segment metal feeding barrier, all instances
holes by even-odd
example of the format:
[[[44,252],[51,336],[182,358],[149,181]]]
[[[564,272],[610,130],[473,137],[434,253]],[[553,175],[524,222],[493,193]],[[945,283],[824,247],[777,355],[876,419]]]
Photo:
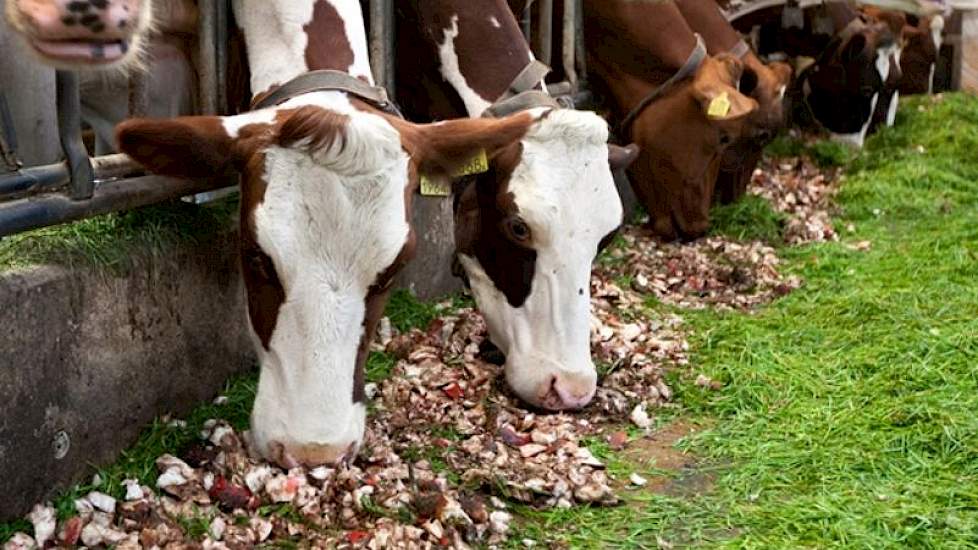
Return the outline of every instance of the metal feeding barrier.
[[[0,152],[9,172],[0,174],[0,237],[113,212],[117,212],[217,190],[237,184],[234,178],[186,179],[144,174],[140,166],[121,153],[90,157],[83,140],[79,79],[78,74],[68,71],[56,71],[56,101],[58,132],[64,160],[54,164],[24,168],[16,156],[17,141],[5,102],[0,93]],[[201,114],[226,114],[228,109],[227,84],[229,17],[228,0],[199,0],[197,47],[198,96]],[[557,0],[563,10],[559,22],[562,82],[547,85],[551,93],[569,107],[587,97],[582,91],[585,72],[582,25],[582,0]],[[369,46],[376,83],[394,94],[395,44],[394,0],[369,0]],[[537,58],[549,65],[553,64],[555,9],[554,0],[530,1],[520,23],[528,40],[533,45]],[[146,75],[137,71],[130,77],[128,99],[130,117],[146,113],[147,100]]]

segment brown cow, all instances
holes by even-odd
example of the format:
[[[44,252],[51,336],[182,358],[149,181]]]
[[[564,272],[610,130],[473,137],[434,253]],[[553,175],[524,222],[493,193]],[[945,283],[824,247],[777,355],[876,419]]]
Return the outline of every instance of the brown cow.
[[[900,62],[903,75],[899,88],[900,93],[905,95],[932,93],[934,88],[934,76],[942,41],[942,34],[944,26],[944,18],[940,15],[926,16],[920,17],[907,15],[908,24],[904,29],[905,44]]]
[[[739,56],[744,64],[744,71],[739,84],[740,91],[756,100],[760,106],[747,120],[746,134],[733,143],[724,153],[716,186],[716,198],[722,203],[732,202],[744,194],[765,146],[784,126],[786,119],[783,103],[785,92],[790,82],[792,70],[787,64],[776,62],[767,65],[760,60],[726,19],[713,0],[678,0],[676,4],[692,30],[703,37],[708,53],[717,54],[728,52]]]
[[[641,146],[641,153],[630,169],[631,182],[640,201],[651,216],[651,228],[664,239],[695,238],[705,233],[709,225],[709,210],[724,148],[744,136],[748,118],[757,108],[757,102],[736,90],[743,71],[743,62],[727,53],[709,57],[673,2],[638,2],[627,0],[591,0],[584,4],[585,33],[589,64],[613,98],[620,123],[620,136]]]
[[[451,121],[433,125],[414,125],[392,115],[383,93],[373,87],[362,15],[358,0],[234,0],[234,12],[245,36],[257,109],[239,116],[131,120],[119,126],[120,148],[157,174],[193,177],[241,173],[241,255],[250,322],[262,368],[251,423],[251,449],[285,467],[331,463],[354,457],[363,436],[365,421],[364,365],[370,340],[383,309],[393,277],[414,252],[414,234],[410,222],[411,198],[422,174],[441,178],[481,152],[491,159],[508,154],[538,126],[535,117],[528,113],[497,120],[481,119]]]
[[[532,62],[533,56],[504,0],[485,0],[477,4],[467,0],[419,0],[400,4],[398,101],[409,116],[427,120],[523,110],[537,121],[524,139],[489,164],[487,171],[465,181],[455,189],[455,225],[456,253],[481,311],[485,315],[492,342],[504,353],[506,381],[523,400],[546,409],[571,409],[586,405],[594,395],[597,375],[589,349],[591,263],[601,246],[622,222],[622,208],[608,163],[624,165],[632,154],[614,147],[609,154],[607,123],[593,113],[558,108],[543,86],[544,71]]]

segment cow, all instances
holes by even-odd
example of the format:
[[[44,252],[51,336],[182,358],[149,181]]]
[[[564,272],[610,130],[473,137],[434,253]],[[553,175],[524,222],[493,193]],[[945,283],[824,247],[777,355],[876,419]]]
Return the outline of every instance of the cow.
[[[762,25],[760,50],[762,54],[783,53],[795,57],[808,57],[814,60],[800,71],[788,92],[791,123],[825,129],[833,139],[857,147],[862,147],[890,73],[891,61],[895,56],[899,43],[887,24],[861,14],[847,2],[829,1],[804,11],[796,7],[784,6],[775,11],[766,10],[735,21],[735,28],[750,28],[755,24]]]
[[[283,466],[332,464],[353,459],[364,436],[365,413],[364,362],[395,273],[413,256],[415,237],[411,222],[411,198],[422,176],[441,179],[480,153],[495,161],[531,139],[541,126],[535,114],[525,113],[499,119],[465,119],[425,125],[410,123],[398,117],[383,91],[373,86],[362,12],[358,0],[233,0],[233,12],[244,36],[251,73],[254,110],[229,117],[206,116],[131,120],[120,124],[117,134],[121,149],[154,173],[173,176],[202,178],[239,173],[241,194],[240,251],[249,322],[262,368],[251,418],[250,450]]]
[[[939,14],[924,16],[907,15],[907,26],[903,28],[905,43],[900,62],[903,77],[900,82],[899,92],[904,95],[933,93],[935,72],[943,39],[944,18]]]
[[[5,14],[10,26],[21,38],[26,48],[40,63],[59,69],[80,71],[81,116],[95,131],[95,155],[115,152],[114,127],[130,114],[129,76],[135,71],[146,71],[144,115],[162,117],[192,114],[196,109],[196,74],[191,61],[191,48],[197,20],[197,7],[192,0],[172,0],[154,3],[150,0],[6,0]]]
[[[490,339],[505,356],[504,373],[509,386],[526,402],[551,411],[584,407],[595,393],[597,374],[589,352],[590,304],[590,272],[593,259],[622,223],[623,209],[610,171],[634,160],[635,150],[608,146],[608,124],[594,113],[560,108],[542,84],[547,69],[536,62],[505,0],[485,0],[477,5],[467,0],[417,0],[399,5],[398,100],[408,117],[433,120],[463,116],[497,116],[518,111],[535,120],[527,136],[488,164],[487,170],[457,184],[454,192],[456,257],[488,326]]]
[[[905,42],[904,32],[907,27],[906,15],[901,12],[890,10],[886,10],[873,6],[865,6],[860,9],[862,14],[872,19],[886,24],[894,38],[895,42],[894,48],[890,51],[888,60],[889,68],[869,129],[870,134],[882,126],[893,126],[899,102],[899,87],[903,77],[901,65],[901,57]]]
[[[712,55],[728,52],[740,58],[745,66],[739,84],[739,90],[757,101],[759,108],[748,117],[744,135],[730,146],[723,155],[715,191],[716,200],[724,204],[735,201],[745,193],[756,166],[762,155],[763,149],[785,125],[786,118],[783,106],[783,99],[792,75],[791,67],[781,62],[763,63],[725,18],[714,0],[678,0],[676,4],[691,29],[702,36],[708,53]]]
[[[758,102],[737,90],[743,70],[743,62],[731,54],[707,55],[705,47],[689,27],[674,2],[637,2],[629,0],[592,0],[584,3],[584,30],[588,53],[588,65],[612,98],[617,115],[619,137],[639,144],[641,152],[629,172],[637,196],[650,215],[650,228],[660,237],[667,240],[696,238],[707,232],[714,187],[724,149],[745,135],[749,116],[757,110]]]

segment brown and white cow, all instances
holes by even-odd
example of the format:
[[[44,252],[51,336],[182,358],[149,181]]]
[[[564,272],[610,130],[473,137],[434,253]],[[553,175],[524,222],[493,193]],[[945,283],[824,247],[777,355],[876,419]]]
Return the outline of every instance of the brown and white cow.
[[[584,3],[584,22],[589,65],[610,93],[624,128],[620,136],[641,146],[641,153],[630,169],[631,182],[640,201],[651,216],[651,228],[664,239],[693,238],[703,235],[709,227],[709,211],[723,151],[732,143],[744,136],[750,115],[757,109],[758,102],[737,90],[743,70],[742,60],[728,54],[708,56],[673,1],[651,2],[627,0],[591,0]]]
[[[783,53],[793,57],[802,56],[814,58],[814,62],[801,71],[789,91],[792,122],[824,128],[836,140],[858,147],[862,146],[890,74],[891,59],[895,59],[899,44],[887,24],[860,14],[849,2],[829,1],[799,13],[797,19],[788,16],[790,7],[762,11],[734,22],[741,29],[758,24],[763,26],[760,49],[762,54]]]
[[[525,141],[540,127],[532,113],[495,120],[461,120],[429,125],[411,124],[344,90],[296,90],[282,98],[282,102],[232,117],[190,117],[165,120],[133,120],[119,125],[120,148],[156,173],[195,177],[241,173],[241,255],[250,322],[262,368],[251,423],[251,449],[285,466],[332,463],[353,457],[363,436],[366,412],[363,376],[367,350],[395,273],[414,253],[414,236],[410,221],[411,198],[422,173],[434,175],[450,172],[482,150],[492,160]],[[282,86],[314,69],[330,69],[347,74],[346,85],[372,81],[362,14],[358,0],[234,0],[234,14],[244,33],[256,100],[266,102],[291,88]]]
[[[589,350],[591,264],[596,254],[622,222],[623,211],[610,168],[624,166],[634,158],[634,151],[615,147],[609,153],[607,123],[594,113],[558,108],[545,91],[542,71],[518,87],[529,100],[518,108],[534,121],[526,135],[489,163],[489,170],[455,188],[455,229],[457,257],[486,321],[492,341],[504,353],[507,384],[526,402],[548,409],[570,409],[585,406],[595,393],[597,375]],[[398,100],[407,115],[429,120],[469,115],[476,118],[497,107],[514,81],[534,58],[505,0],[418,0],[400,5]]]
[[[907,26],[903,28],[905,43],[900,62],[903,75],[899,87],[899,92],[904,95],[917,94],[928,94],[933,92],[935,71],[943,41],[944,18],[938,14],[920,17],[911,15],[907,16]]]
[[[709,54],[732,53],[744,62],[744,70],[738,86],[740,91],[757,101],[759,108],[748,117],[744,135],[733,143],[723,154],[715,194],[721,203],[732,202],[744,194],[764,148],[786,124],[786,114],[783,107],[783,99],[791,78],[792,71],[790,66],[781,62],[763,63],[726,19],[714,0],[679,0],[675,3],[692,30],[701,35]]]

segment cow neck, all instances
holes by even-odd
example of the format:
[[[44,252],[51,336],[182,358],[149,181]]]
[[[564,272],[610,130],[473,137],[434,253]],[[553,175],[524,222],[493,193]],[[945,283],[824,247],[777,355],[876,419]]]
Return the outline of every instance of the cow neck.
[[[683,65],[675,74],[663,83],[655,88],[633,107],[623,119],[617,131],[620,137],[628,136],[628,131],[632,123],[647,107],[666,94],[678,83],[693,75],[699,68],[707,56],[705,45],[701,36],[696,34],[696,44]]]
[[[244,33],[251,73],[251,89],[256,101],[273,89],[307,72],[317,70],[329,70],[348,74],[368,84],[373,85],[369,62],[368,49],[362,12],[358,0],[238,0],[235,4],[235,16]]]
[[[534,57],[521,32],[518,23],[504,0],[473,2],[469,0],[436,0],[418,3],[419,16],[428,38],[434,41],[438,54],[441,75],[462,99],[470,116],[480,116],[497,101],[508,99],[513,86],[520,88],[517,94],[533,90],[545,93],[539,66],[533,64]]]
[[[714,0],[678,0],[676,4],[687,23],[693,31],[700,33],[703,37],[707,50],[711,55],[724,52],[730,52],[743,42],[740,35],[731,25],[723,15]]]

